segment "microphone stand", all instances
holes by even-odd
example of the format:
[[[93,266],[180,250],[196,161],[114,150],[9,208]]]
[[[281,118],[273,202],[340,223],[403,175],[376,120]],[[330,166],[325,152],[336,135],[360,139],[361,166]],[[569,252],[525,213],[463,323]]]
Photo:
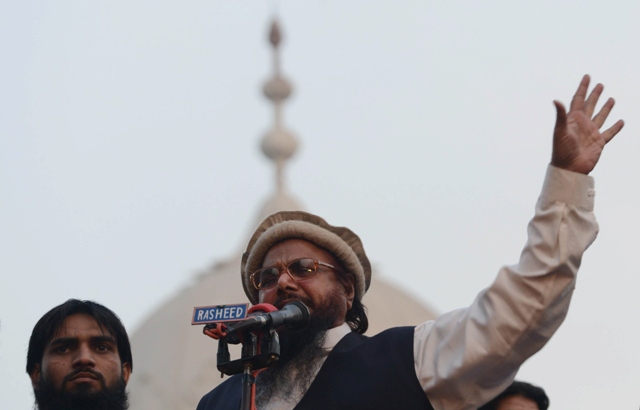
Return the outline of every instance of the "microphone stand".
[[[250,321],[240,322],[227,327],[225,337],[220,332],[216,335],[208,334],[206,330],[215,329],[217,325],[215,324],[205,326],[205,334],[218,340],[217,367],[223,374],[233,375],[242,373],[242,391],[241,410],[256,410],[255,403],[255,388],[256,376],[262,371],[280,359],[280,345],[279,336],[275,329],[288,321],[299,326],[307,322],[309,315],[309,309],[301,302],[295,301],[281,310],[279,315],[270,315],[268,319],[263,316],[256,316]],[[241,357],[235,360],[231,360],[228,347],[229,343],[235,344],[242,343]],[[271,304],[258,304],[249,309],[249,313],[257,311],[275,312],[277,309]]]
[[[276,331],[272,329],[266,335],[256,332],[250,333],[251,347],[247,348],[248,343],[243,344],[243,352],[241,360],[243,364],[242,388],[241,403],[240,410],[256,410],[255,400],[256,390],[256,376],[269,365],[279,359],[279,354],[280,348],[279,341],[279,337]],[[262,353],[263,344],[268,344],[268,351],[266,357]]]
[[[252,410],[255,406],[255,396],[253,387],[255,386],[255,377],[253,376],[251,366],[246,366],[244,369],[242,381],[242,397],[240,410]]]
[[[255,383],[257,374],[278,360],[280,356],[280,348],[279,335],[273,328],[264,333],[259,331],[247,332],[241,334],[240,339],[243,345],[240,359],[230,360],[230,356],[228,346],[228,341],[226,337],[220,339],[218,345],[217,362],[217,367],[223,374],[232,375],[242,373],[242,393],[241,410],[255,410]]]

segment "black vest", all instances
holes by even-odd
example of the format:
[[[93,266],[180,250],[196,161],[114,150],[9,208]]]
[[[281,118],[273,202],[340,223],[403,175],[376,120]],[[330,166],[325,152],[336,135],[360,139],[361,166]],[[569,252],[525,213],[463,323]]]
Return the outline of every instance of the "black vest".
[[[390,329],[372,337],[363,336],[352,332],[344,337],[331,352],[306,393],[294,410],[360,409],[364,410],[389,409],[433,409],[415,374],[413,347],[414,327],[403,327]],[[239,410],[241,401],[241,375],[235,375],[203,397],[196,410]]]

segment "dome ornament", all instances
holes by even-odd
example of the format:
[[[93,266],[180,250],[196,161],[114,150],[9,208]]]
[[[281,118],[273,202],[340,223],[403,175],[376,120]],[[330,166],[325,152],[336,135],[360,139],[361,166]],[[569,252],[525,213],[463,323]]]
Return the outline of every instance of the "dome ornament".
[[[296,136],[285,129],[282,123],[282,105],[292,92],[292,87],[288,81],[281,75],[280,68],[280,57],[279,48],[282,38],[277,20],[273,20],[269,35],[269,40],[273,49],[273,74],[271,78],[265,82],[263,89],[264,94],[267,99],[271,101],[274,107],[274,123],[272,129],[266,133],[261,142],[261,148],[266,157],[270,159],[274,162],[276,169],[276,194],[280,194],[285,192],[284,181],[284,167],[287,160],[294,155],[297,149],[298,143]]]

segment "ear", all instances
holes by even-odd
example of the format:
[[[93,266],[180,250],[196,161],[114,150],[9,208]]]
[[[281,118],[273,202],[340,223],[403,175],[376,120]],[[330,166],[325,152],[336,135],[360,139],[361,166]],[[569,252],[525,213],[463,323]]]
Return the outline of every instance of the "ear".
[[[36,388],[40,380],[41,374],[40,363],[36,363],[34,368],[30,374],[31,383],[33,388]]]
[[[354,279],[350,278],[348,282],[344,285],[345,290],[345,294],[347,301],[347,310],[349,310],[352,308],[355,295],[354,283]]]
[[[125,385],[127,384],[132,371],[131,368],[131,364],[128,362],[126,362],[122,364],[122,377],[125,383]]]

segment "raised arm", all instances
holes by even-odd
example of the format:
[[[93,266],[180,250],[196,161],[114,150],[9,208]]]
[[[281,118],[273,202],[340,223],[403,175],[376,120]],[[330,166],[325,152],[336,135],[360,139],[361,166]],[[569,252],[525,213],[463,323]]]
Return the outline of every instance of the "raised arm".
[[[556,100],[554,102],[557,112],[557,118],[554,133],[551,165],[567,170],[584,174],[588,174],[593,170],[599,159],[605,145],[622,129],[624,122],[620,120],[606,130],[600,133],[600,129],[603,125],[615,103],[614,98],[609,98],[597,114],[593,116],[595,107],[604,88],[600,83],[595,86],[587,99],[587,93],[591,77],[585,74],[571,102],[568,114],[563,104]]]
[[[572,101],[569,114],[560,102],[555,102],[558,114],[554,133],[552,158],[534,216],[529,225],[528,240],[516,265],[502,267],[492,285],[481,292],[469,307],[441,315],[434,321],[424,323],[416,327],[414,342],[416,374],[435,410],[466,410],[475,409],[505,389],[512,381],[522,363],[542,348],[561,324],[567,313],[583,253],[596,237],[598,228],[593,211],[593,178],[587,175],[596,165],[604,147],[622,128],[623,122],[619,121],[605,131],[599,132],[615,102],[610,98],[594,117],[594,110],[603,89],[601,84],[596,85],[587,99],[590,77],[584,76]]]

